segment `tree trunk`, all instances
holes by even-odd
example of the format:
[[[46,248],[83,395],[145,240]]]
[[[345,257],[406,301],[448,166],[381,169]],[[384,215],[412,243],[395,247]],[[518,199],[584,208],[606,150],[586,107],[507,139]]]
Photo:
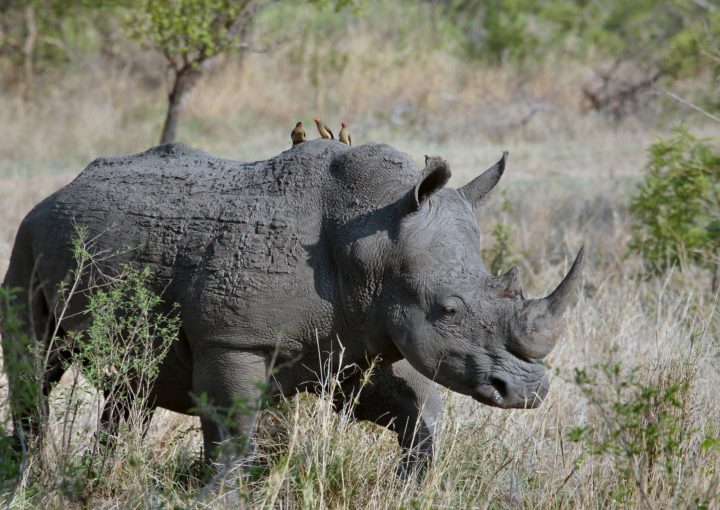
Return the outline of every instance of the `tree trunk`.
[[[34,13],[34,9],[32,5],[27,5],[24,12],[26,31],[26,35],[23,47],[24,81],[23,98],[26,102],[30,99],[34,78],[34,64],[33,60],[35,43],[37,39],[37,26]]]
[[[160,140],[161,144],[167,143],[175,141],[179,118],[186,100],[192,90],[202,76],[202,71],[199,66],[193,67],[187,66],[174,73],[173,84],[168,97],[168,108]]]

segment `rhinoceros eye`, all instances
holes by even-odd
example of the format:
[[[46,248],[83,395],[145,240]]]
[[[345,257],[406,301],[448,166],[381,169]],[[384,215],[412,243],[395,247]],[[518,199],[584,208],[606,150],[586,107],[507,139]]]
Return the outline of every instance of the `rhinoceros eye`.
[[[456,317],[460,312],[462,308],[463,304],[461,300],[455,297],[451,297],[444,300],[442,304],[443,315],[448,318]]]

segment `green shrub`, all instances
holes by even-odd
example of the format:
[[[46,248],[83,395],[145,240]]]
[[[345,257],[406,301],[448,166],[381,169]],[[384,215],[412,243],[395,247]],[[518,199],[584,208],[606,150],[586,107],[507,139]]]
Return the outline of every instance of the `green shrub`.
[[[500,221],[496,222],[490,229],[490,233],[494,239],[494,243],[488,248],[482,250],[482,254],[492,275],[499,275],[513,266],[521,262],[525,256],[516,246],[513,240],[513,229],[507,217],[513,210],[513,205],[505,192],[502,193],[502,201],[500,206],[501,216]]]
[[[720,249],[720,148],[692,135],[683,127],[678,127],[669,138],[657,140],[649,149],[649,159],[644,180],[631,200],[630,209],[636,220],[632,230],[633,238],[629,247],[645,260],[647,269],[653,273],[660,273],[675,265],[682,269],[690,263],[710,269],[713,273],[712,291],[717,290]]]
[[[121,276],[105,288],[94,289],[84,313],[91,317],[91,324],[83,338],[75,343],[77,348],[74,360],[84,367],[83,374],[95,388],[105,391],[117,391],[124,394],[130,391],[134,393],[146,391],[148,384],[157,376],[161,362],[170,344],[177,336],[179,325],[179,317],[156,312],[163,300],[149,288],[150,268],[138,270],[123,265]],[[137,378],[137,382],[131,385],[126,380]]]
[[[20,317],[21,305],[17,299],[18,290],[0,287],[0,307],[6,346],[5,371],[16,370],[14,379],[22,382],[28,387],[15,385],[14,402],[37,402],[39,383],[44,375],[43,360],[47,360],[47,350],[66,344],[73,352],[74,376],[53,395],[54,406],[58,411],[57,424],[44,415],[39,416],[41,428],[47,431],[41,441],[32,441],[19,459],[10,455],[12,445],[5,441],[0,442],[0,489],[12,499],[36,491],[53,493],[63,501],[84,502],[95,493],[116,490],[117,475],[129,467],[149,466],[151,462],[150,453],[142,445],[148,417],[147,403],[152,385],[171,342],[177,338],[180,320],[172,307],[163,307],[161,298],[151,289],[151,270],[122,265],[119,273],[110,276],[97,265],[106,261],[109,255],[96,256],[86,230],[78,227],[73,246],[76,267],[71,273],[71,280],[59,286],[58,323],[67,316],[71,303],[82,295],[88,302],[83,312],[90,325],[84,332],[71,334],[66,338],[55,337],[45,346],[28,337]],[[101,416],[103,399],[94,398],[98,406],[96,418],[88,416],[93,398],[86,382],[105,395],[106,417],[120,419],[104,428]],[[149,470],[139,472],[150,477]],[[22,490],[12,487],[19,482]]]
[[[567,436],[570,441],[584,445],[583,454],[576,461],[576,468],[587,460],[592,460],[592,466],[604,465],[603,460],[613,467],[616,477],[608,481],[607,497],[615,503],[636,507],[641,504],[646,507],[659,491],[667,491],[680,502],[685,498],[697,498],[698,494],[684,494],[680,474],[687,474],[703,464],[701,460],[706,453],[704,447],[698,452],[688,439],[689,390],[693,375],[692,366],[686,363],[682,368],[665,366],[662,371],[644,370],[640,367],[625,368],[621,363],[613,362],[575,370],[575,383],[587,399],[592,414],[597,414],[599,419],[590,420],[595,426],[585,425],[573,427]],[[712,442],[715,436],[709,435],[705,442]],[[695,454],[700,457],[690,461]]]

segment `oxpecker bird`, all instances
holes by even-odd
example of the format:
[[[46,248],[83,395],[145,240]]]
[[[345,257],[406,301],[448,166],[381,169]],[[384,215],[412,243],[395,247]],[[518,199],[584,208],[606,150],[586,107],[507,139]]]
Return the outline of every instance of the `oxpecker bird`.
[[[305,131],[303,127],[303,123],[301,122],[297,122],[295,127],[291,133],[291,138],[293,146],[299,144],[306,140],[306,135]]]
[[[334,135],[324,124],[318,117],[316,117],[313,119],[317,126],[318,131],[320,135],[323,139],[334,139]]]
[[[339,133],[339,138],[338,136],[339,141],[346,144],[350,146],[352,145],[351,138],[349,131],[347,127],[347,123],[345,121],[341,121],[341,129]]]

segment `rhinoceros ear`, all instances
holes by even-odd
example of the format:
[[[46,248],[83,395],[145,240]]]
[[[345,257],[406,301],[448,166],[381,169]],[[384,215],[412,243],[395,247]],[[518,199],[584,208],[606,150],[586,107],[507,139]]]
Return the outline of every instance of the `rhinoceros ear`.
[[[433,157],[425,156],[425,163],[426,165],[420,178],[414,189],[414,202],[415,210],[418,210],[427,200],[433,194],[443,188],[450,178],[451,174],[449,167],[446,161],[439,157]]]
[[[502,176],[504,172],[506,163],[508,156],[508,152],[504,151],[500,160],[487,170],[470,182],[461,188],[460,191],[471,204],[476,208],[486,201],[489,197],[491,192]]]

